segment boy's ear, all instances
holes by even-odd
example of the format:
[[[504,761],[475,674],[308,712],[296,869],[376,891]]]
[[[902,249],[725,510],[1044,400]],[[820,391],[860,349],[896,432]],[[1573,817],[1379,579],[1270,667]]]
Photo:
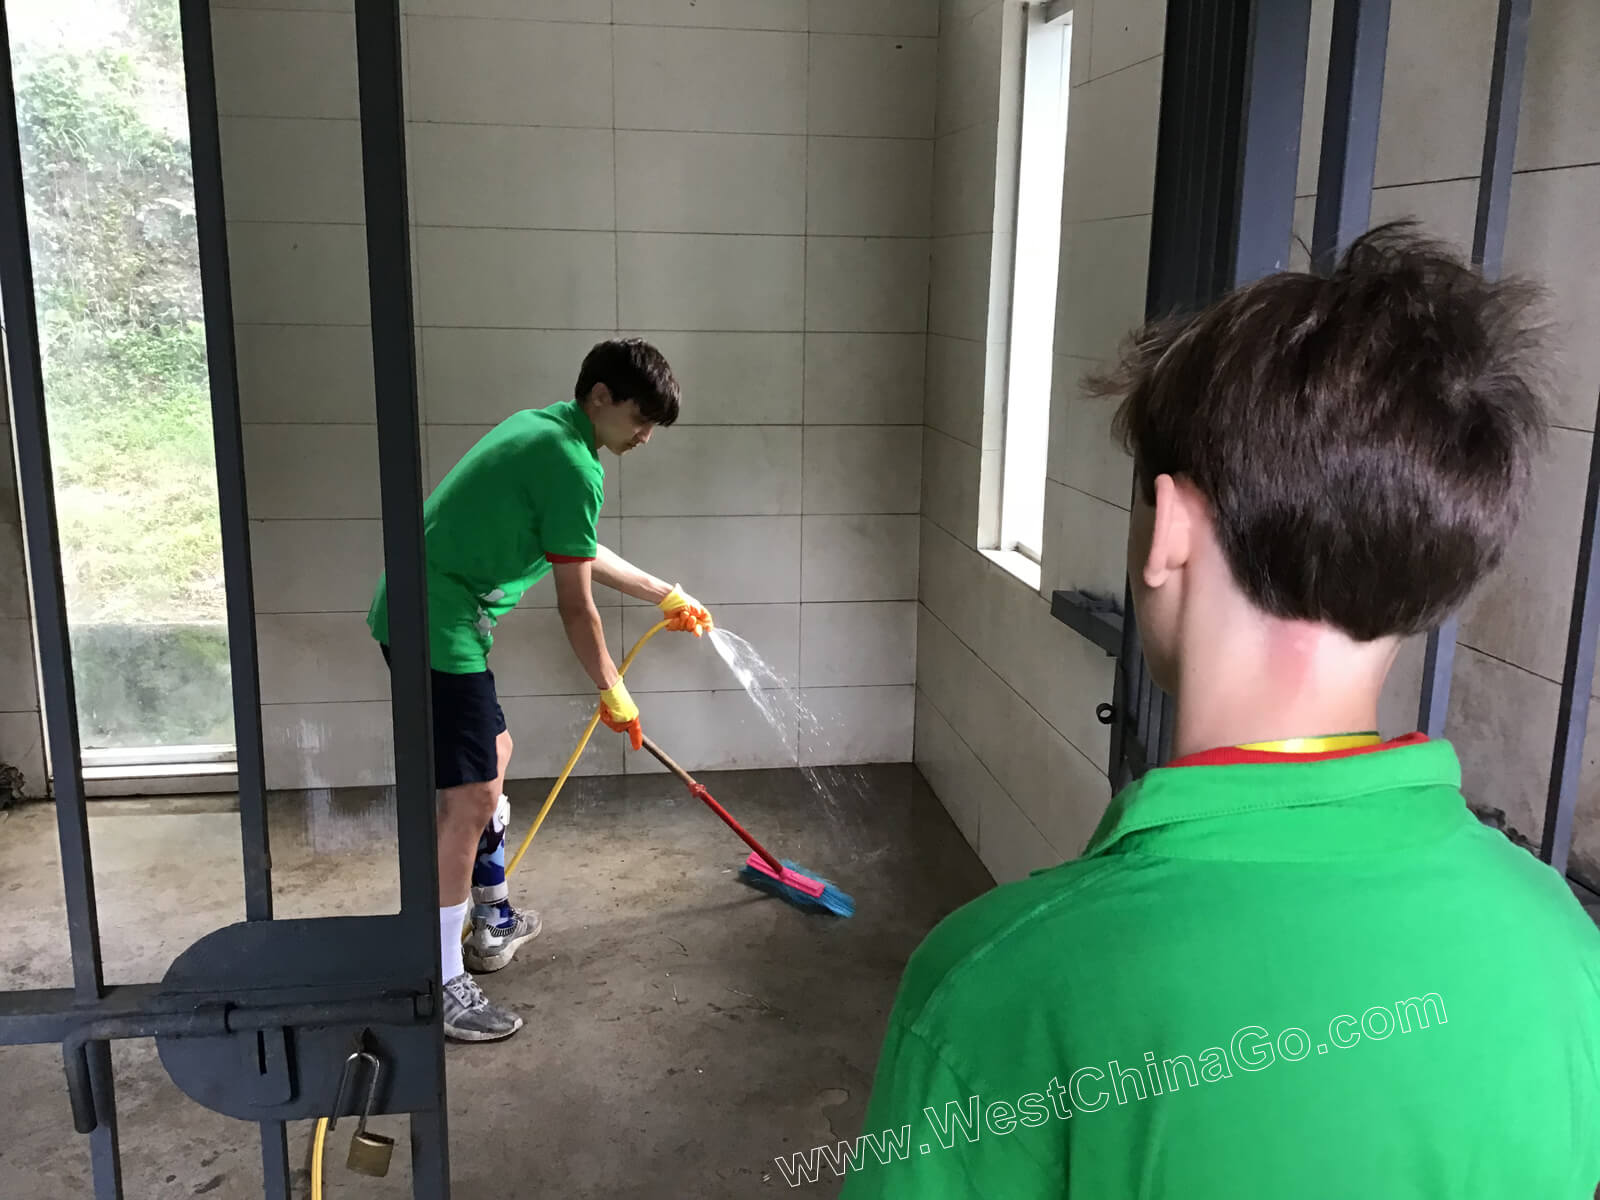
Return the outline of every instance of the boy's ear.
[[[1194,523],[1190,507],[1193,498],[1168,474],[1155,478],[1151,537],[1147,555],[1140,571],[1145,585],[1153,589],[1161,586],[1189,561]]]
[[[592,403],[599,405],[607,405],[612,403],[612,397],[607,385],[601,382],[597,382],[591,388],[588,398]]]

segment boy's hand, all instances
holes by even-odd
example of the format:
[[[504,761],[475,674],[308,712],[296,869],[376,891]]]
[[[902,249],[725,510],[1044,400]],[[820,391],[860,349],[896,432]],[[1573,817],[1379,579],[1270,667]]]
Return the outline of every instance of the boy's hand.
[[[659,603],[659,607],[670,623],[670,628],[677,631],[694,633],[697,638],[715,625],[708,610],[676,585],[669,594]]]
[[[628,734],[632,748],[636,751],[642,748],[643,738],[639,709],[620,678],[614,686],[601,692],[601,720],[610,729],[616,732]]]

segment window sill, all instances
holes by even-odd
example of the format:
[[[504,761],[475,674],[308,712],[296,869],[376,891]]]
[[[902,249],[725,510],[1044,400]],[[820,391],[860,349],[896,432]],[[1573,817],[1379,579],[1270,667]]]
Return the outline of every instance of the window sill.
[[[1041,565],[1017,551],[993,549],[984,549],[980,552],[990,560],[1024,583],[1034,592],[1038,592],[1041,586],[1042,578]]]

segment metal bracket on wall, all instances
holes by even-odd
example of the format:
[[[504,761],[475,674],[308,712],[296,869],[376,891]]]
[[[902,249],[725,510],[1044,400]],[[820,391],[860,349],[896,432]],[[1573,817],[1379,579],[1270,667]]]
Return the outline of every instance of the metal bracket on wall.
[[[1109,656],[1115,658],[1121,651],[1124,616],[1121,603],[1113,597],[1101,596],[1079,590],[1058,590],[1052,593],[1051,614],[1100,648]]]

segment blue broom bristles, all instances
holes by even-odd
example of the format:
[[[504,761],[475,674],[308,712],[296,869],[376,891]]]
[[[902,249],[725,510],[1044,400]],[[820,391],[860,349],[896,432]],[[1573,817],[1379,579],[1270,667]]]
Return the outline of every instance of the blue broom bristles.
[[[815,897],[748,865],[741,869],[739,877],[742,882],[756,889],[779,897],[801,910],[828,913],[847,918],[853,915],[855,908],[853,898],[816,874],[788,860],[782,860],[783,867],[824,884],[823,893]]]

